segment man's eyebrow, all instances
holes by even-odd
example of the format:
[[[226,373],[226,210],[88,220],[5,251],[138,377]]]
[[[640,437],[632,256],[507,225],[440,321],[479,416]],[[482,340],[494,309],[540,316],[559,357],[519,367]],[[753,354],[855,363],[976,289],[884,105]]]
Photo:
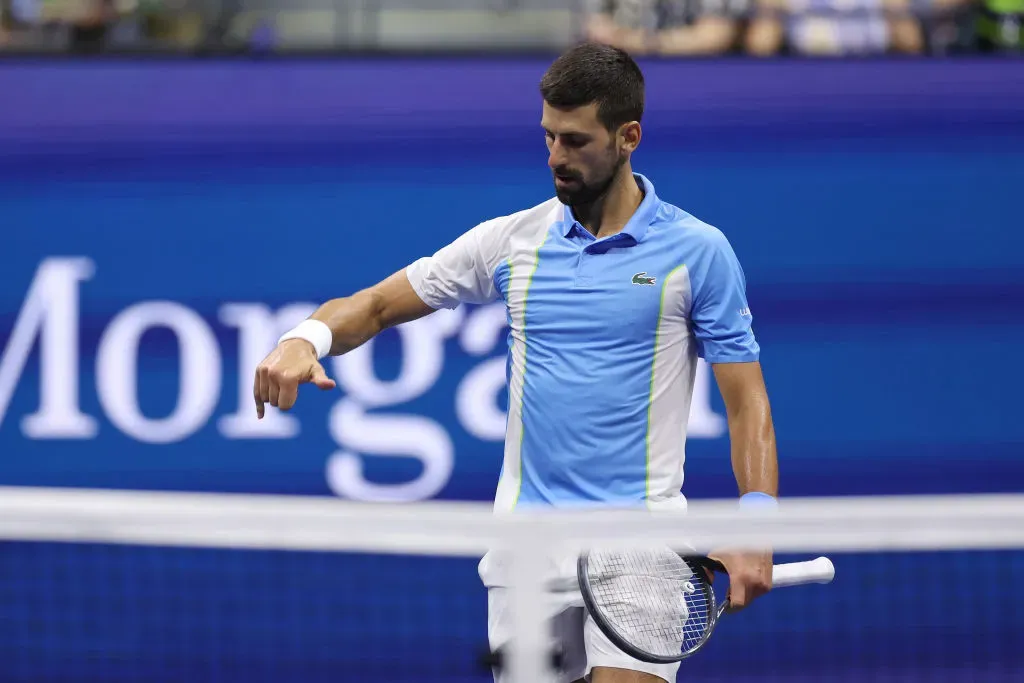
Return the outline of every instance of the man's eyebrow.
[[[591,138],[590,134],[579,131],[569,130],[557,134],[564,136],[586,138]],[[557,135],[555,133],[545,126],[541,125],[545,132],[551,135]]]

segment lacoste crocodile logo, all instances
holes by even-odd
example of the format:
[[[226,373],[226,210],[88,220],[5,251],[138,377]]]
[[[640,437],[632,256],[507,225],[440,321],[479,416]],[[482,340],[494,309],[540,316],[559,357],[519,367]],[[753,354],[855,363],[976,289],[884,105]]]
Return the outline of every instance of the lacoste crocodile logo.
[[[647,272],[641,272],[633,275],[631,282],[635,285],[655,285],[656,278],[652,276],[647,276]]]

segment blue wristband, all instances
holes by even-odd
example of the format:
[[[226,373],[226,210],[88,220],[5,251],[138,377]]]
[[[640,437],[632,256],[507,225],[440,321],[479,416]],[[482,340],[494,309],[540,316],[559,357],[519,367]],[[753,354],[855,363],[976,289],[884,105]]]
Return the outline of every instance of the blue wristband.
[[[768,494],[761,492],[750,492],[740,497],[739,504],[742,509],[765,509],[763,508],[773,509],[777,508],[778,502],[776,498]]]

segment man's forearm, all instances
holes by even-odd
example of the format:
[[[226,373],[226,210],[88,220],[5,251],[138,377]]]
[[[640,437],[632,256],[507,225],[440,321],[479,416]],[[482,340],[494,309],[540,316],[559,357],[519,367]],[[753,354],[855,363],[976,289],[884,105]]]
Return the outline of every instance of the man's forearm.
[[[752,496],[744,501],[759,507],[769,503],[763,496],[778,497],[778,469],[775,438],[769,402],[759,361],[712,364],[726,407],[730,436],[732,465],[741,496]],[[772,552],[765,548],[716,553],[715,557],[725,565],[730,577],[730,602],[741,607],[771,588],[772,576]]]
[[[320,306],[310,318],[327,324],[332,334],[330,355],[340,355],[348,352],[363,344],[385,329],[429,315],[433,310],[419,298],[411,285],[406,273],[402,269],[371,288],[360,291],[348,297],[333,299]]]
[[[752,396],[728,415],[731,449],[732,466],[741,495],[753,492],[760,492],[774,496],[778,496],[778,467],[775,436],[770,407],[765,398]]]
[[[369,340],[382,330],[380,297],[371,288],[356,293],[351,296],[329,300],[320,306],[309,318],[326,323],[331,330],[333,336],[330,355],[340,355],[351,351]]]

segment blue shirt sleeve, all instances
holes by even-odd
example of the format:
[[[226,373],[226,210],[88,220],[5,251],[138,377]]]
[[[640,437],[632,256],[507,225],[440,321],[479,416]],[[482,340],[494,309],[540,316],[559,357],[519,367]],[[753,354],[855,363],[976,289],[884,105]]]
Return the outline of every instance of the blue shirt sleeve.
[[[726,237],[716,229],[711,229],[703,256],[690,271],[692,303],[690,315],[691,326],[697,342],[697,354],[710,363],[752,362],[759,360],[759,347],[752,330],[752,316],[745,293],[745,276],[738,260]]]

